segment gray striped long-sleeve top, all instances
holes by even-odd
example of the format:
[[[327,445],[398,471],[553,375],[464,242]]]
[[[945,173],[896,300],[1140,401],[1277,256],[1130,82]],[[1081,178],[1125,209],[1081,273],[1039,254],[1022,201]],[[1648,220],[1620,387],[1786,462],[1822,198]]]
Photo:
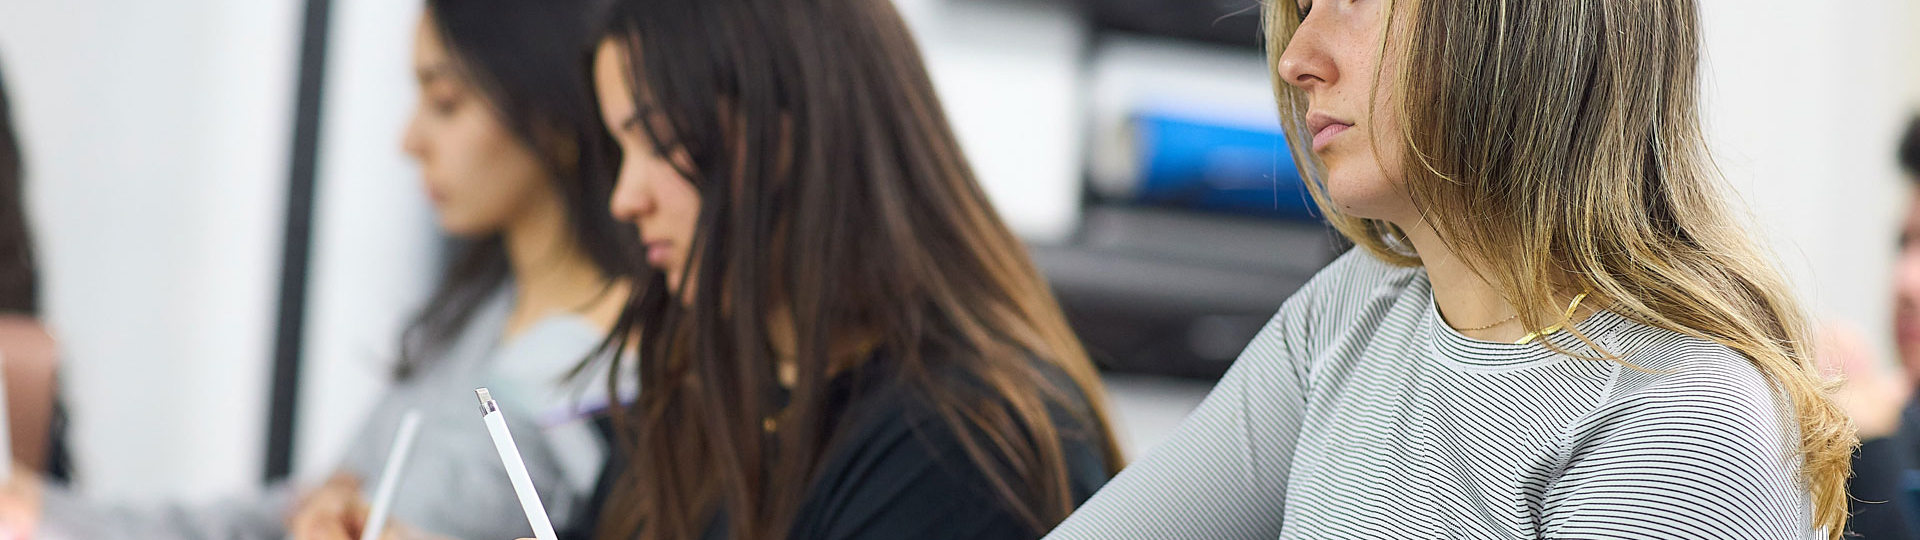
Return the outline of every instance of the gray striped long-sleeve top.
[[[584,318],[569,314],[547,317],[510,339],[504,337],[511,302],[505,288],[479,309],[446,353],[413,377],[392,387],[369,414],[337,470],[359,477],[366,491],[375,489],[402,416],[409,410],[420,410],[423,419],[408,465],[394,497],[393,520],[439,536],[467,540],[531,537],[531,531],[481,418],[473,388],[487,386],[499,402],[537,489],[556,525],[563,525],[589,497],[605,458],[606,445],[581,412],[606,400],[593,376],[565,385],[561,377],[597,347],[605,333]],[[44,493],[40,538],[60,540],[271,540],[286,536],[283,524],[293,497],[287,486],[274,486],[263,494],[195,504],[106,504],[54,486]]]
[[[1600,311],[1575,327],[1646,372],[1616,362],[1559,356],[1542,345],[1495,344],[1464,337],[1440,321],[1425,270],[1391,266],[1358,249],[1326,268],[1282,308],[1203,403],[1167,441],[1124,471],[1046,538],[1053,540],[1180,539],[1249,540],[1296,539],[1814,539],[1810,498],[1799,478],[1790,411],[1756,367],[1731,349]],[[1593,352],[1563,331],[1549,338],[1569,351]]]

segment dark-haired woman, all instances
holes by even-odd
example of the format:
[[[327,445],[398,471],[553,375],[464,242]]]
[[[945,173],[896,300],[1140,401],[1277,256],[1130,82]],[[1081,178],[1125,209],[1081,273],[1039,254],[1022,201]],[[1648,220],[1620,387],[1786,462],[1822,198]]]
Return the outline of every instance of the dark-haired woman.
[[[594,68],[603,114],[624,154],[612,213],[638,227],[649,265],[615,335],[638,340],[639,374],[611,381],[638,388],[638,400],[614,416],[621,452],[610,467],[595,535],[606,539],[689,540],[712,539],[1033,539],[1067,515],[1121,464],[1104,416],[1100,381],[1022,245],[997,216],[962,156],[910,36],[889,0],[626,0],[615,4]]]
[[[4,367],[5,403],[0,404],[8,418],[10,448],[5,449],[25,475],[39,470],[52,477],[64,479],[68,473],[64,440],[55,430],[64,430],[56,404],[56,374],[59,364],[58,345],[40,318],[39,277],[25,202],[25,170],[22,150],[13,125],[10,103],[4,82],[0,80],[0,367]]]
[[[39,508],[38,537],[106,539],[357,539],[367,510],[363,490],[375,484],[400,420],[411,409],[425,417],[393,510],[396,532],[466,539],[506,538],[530,531],[488,437],[475,418],[472,388],[488,385],[502,403],[513,403],[509,421],[547,506],[561,522],[589,495],[606,453],[604,439],[578,412],[596,399],[563,382],[579,361],[591,355],[615,320],[627,291],[621,262],[635,258],[631,231],[606,216],[613,169],[612,142],[600,127],[587,69],[594,41],[583,0],[429,0],[413,53],[421,100],[405,135],[404,149],[419,161],[443,230],[471,241],[407,333],[393,388],[373,410],[331,481],[304,492],[278,487],[263,495],[209,506],[109,507],[48,487],[10,485],[8,504]]]

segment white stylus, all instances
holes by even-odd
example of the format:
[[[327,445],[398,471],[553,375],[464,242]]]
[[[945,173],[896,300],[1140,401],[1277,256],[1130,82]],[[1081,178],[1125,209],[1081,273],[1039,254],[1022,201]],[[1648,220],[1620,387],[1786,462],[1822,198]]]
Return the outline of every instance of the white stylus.
[[[523,509],[538,540],[557,540],[557,536],[552,526],[509,431],[508,427],[495,402],[486,388],[480,388],[475,391],[481,405],[484,420]]]
[[[403,416],[376,490],[369,517],[360,537],[361,540],[376,540],[379,536],[389,518],[392,508],[392,501],[402,475],[421,422],[421,413],[417,410],[409,410]]]

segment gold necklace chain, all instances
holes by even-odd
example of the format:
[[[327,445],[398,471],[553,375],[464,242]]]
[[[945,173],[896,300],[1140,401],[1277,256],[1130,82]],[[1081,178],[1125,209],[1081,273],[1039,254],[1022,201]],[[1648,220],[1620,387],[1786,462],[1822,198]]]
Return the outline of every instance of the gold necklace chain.
[[[1486,330],[1496,327],[1514,320],[1518,317],[1518,313],[1490,324],[1483,326],[1471,328],[1456,328],[1456,331],[1463,332],[1470,332]]]
[[[1537,331],[1531,332],[1514,342],[1517,345],[1524,345],[1558,331],[1567,325],[1572,319],[1582,300],[1588,296],[1588,291],[1575,296],[1569,305],[1560,322]]]

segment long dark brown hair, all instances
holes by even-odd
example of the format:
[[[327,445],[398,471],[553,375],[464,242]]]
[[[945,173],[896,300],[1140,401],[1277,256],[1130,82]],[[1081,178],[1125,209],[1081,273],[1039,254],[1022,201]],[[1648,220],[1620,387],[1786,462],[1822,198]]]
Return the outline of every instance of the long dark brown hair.
[[[39,310],[38,283],[31,232],[25,211],[24,190],[24,170],[22,154],[13,126],[4,80],[0,80],[0,313],[12,313],[37,315]]]
[[[1903,170],[1913,177],[1916,182],[1920,182],[1920,116],[1916,116],[1910,120],[1902,138],[1898,151],[1899,161]]]
[[[1110,469],[1121,463],[1100,405],[1105,399],[1095,371],[1021,244],[992,209],[954,139],[913,41],[889,0],[622,0],[610,6],[608,39],[627,52],[627,75],[649,134],[663,156],[685,155],[681,172],[701,193],[702,207],[681,291],[670,290],[657,272],[646,273],[613,338],[616,346],[639,343],[639,400],[616,417],[618,440],[630,459],[629,472],[616,480],[599,531],[608,539],[694,540],[719,518],[734,538],[783,539],[838,434],[829,386],[838,375],[875,372],[930,402],[1006,506],[1039,534],[1068,515],[1074,505],[1063,439],[1078,436],[1099,446]],[[795,379],[784,400],[777,363],[792,362]],[[791,331],[791,351],[777,352],[769,333]],[[769,435],[762,422],[777,417],[779,428]],[[1072,427],[1050,411],[1070,411]]]
[[[631,228],[614,221],[606,210],[618,161],[615,144],[599,123],[599,111],[591,87],[591,55],[598,38],[593,0],[428,0],[425,15],[455,60],[456,71],[479,93],[521,144],[534,150],[562,199],[572,239],[601,273],[610,278],[631,273],[638,247]],[[401,359],[395,370],[396,377],[404,380],[443,354],[478,310],[510,276],[510,266],[503,239],[497,234],[468,241],[446,272],[440,285],[403,334]]]

